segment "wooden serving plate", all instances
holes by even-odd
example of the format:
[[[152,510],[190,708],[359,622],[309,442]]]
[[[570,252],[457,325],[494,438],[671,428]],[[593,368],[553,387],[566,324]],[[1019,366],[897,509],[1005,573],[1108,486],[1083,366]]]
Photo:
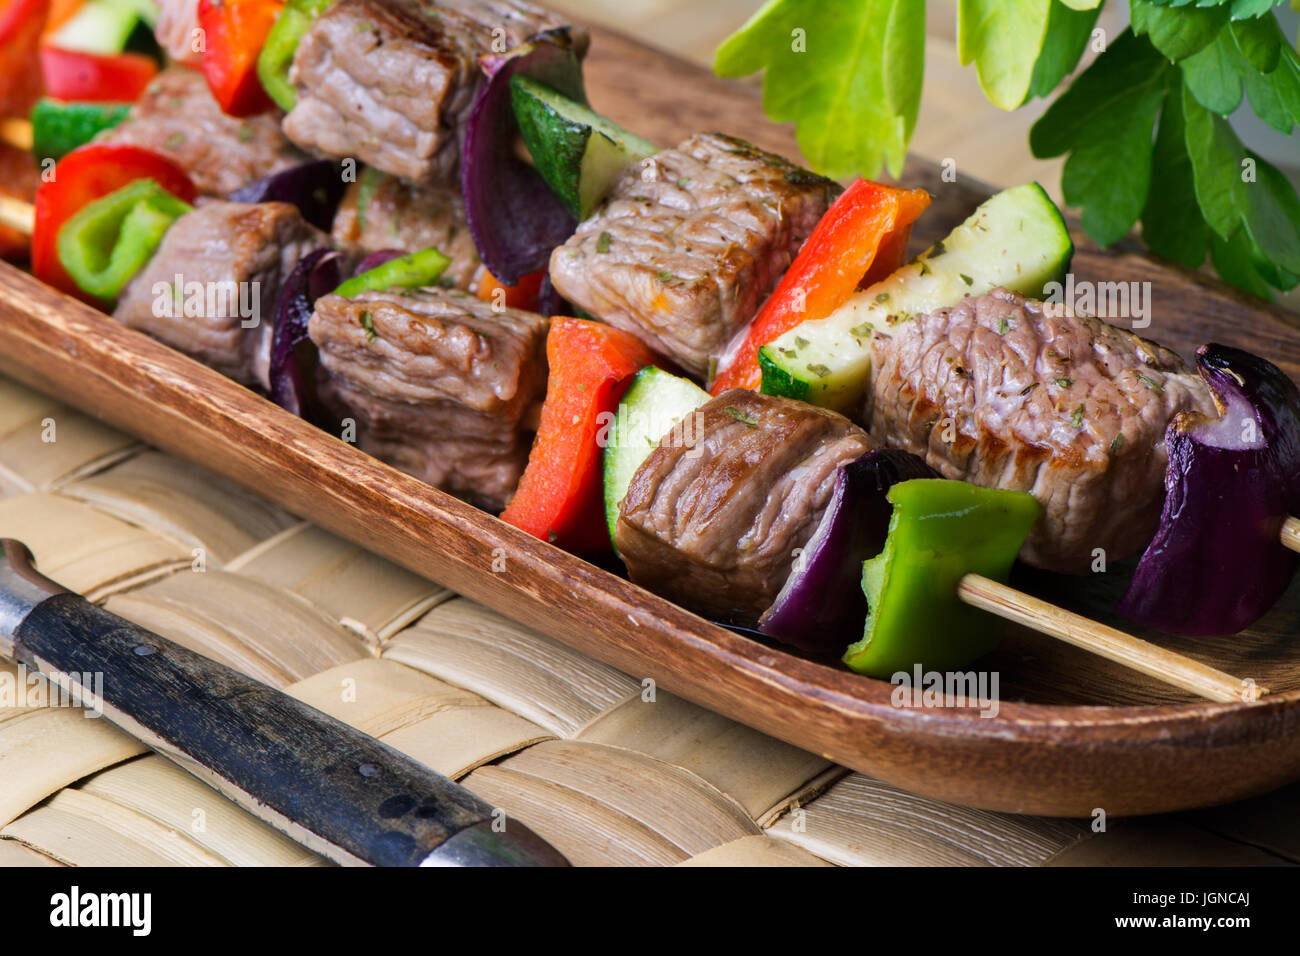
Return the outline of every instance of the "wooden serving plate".
[[[218,374],[5,266],[0,269],[0,370],[176,454],[206,466],[288,509],[583,652],[758,729],[900,787],[951,802],[1006,811],[1069,816],[1153,813],[1233,801],[1300,779],[1300,584],[1255,629],[1213,641],[1142,635],[1272,689],[1258,704],[1203,703],[1047,638],[1010,629],[1004,646],[984,664],[999,673],[1001,708],[993,719],[963,708],[903,708],[891,703],[892,686],[727,631],[374,460]],[[595,107],[667,145],[699,130],[720,129],[784,154],[798,155],[791,135],[763,119],[755,89],[725,80],[597,28],[587,69]],[[1146,333],[1188,356],[1202,341],[1215,340],[1263,354],[1300,379],[1300,331],[1287,323],[1296,317],[1194,273],[1127,249],[1101,251],[1080,236],[1073,269],[1078,279],[1153,282],[1153,321]],[[1015,585],[1122,627],[1111,611],[1126,583],[1130,566],[1085,578],[1065,578],[1020,569]],[[944,234],[988,194],[978,182],[941,183],[934,167],[913,160],[906,182],[930,189],[935,202],[917,227],[918,245]]]

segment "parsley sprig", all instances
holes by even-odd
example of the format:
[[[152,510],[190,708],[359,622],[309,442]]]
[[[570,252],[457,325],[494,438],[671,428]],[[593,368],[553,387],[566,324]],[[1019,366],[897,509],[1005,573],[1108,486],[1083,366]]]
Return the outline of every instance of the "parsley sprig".
[[[1032,128],[1029,145],[1037,158],[1067,155],[1061,185],[1067,204],[1079,208],[1084,229],[1101,245],[1113,244],[1140,222],[1143,241],[1152,251],[1197,269],[1209,257],[1222,279],[1265,298],[1300,284],[1300,196],[1279,170],[1243,144],[1226,119],[1245,101],[1260,119],[1286,135],[1300,122],[1300,52],[1280,28],[1272,9],[1287,0],[1129,0],[1132,26],[1108,41],[1092,65],[1076,77]],[[794,121],[800,148],[816,170],[832,176],[900,174],[919,108],[925,49],[925,4],[916,0],[771,0],[719,49],[714,67],[721,76],[741,76],[765,69],[763,103],[768,114],[777,121]],[[957,47],[962,64],[974,64],[981,87],[993,104],[1009,111],[1036,97],[1049,97],[1076,68],[1089,44],[1104,0],[958,0]]]

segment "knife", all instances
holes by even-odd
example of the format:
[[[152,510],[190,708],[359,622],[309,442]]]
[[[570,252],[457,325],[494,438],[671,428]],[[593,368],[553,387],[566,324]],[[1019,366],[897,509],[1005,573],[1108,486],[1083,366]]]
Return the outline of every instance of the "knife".
[[[382,742],[294,698],[99,608],[39,573],[25,544],[0,538],[0,657],[7,657],[54,681],[77,681],[77,675],[95,673],[106,718],[266,822],[322,856],[344,865],[409,866],[568,866],[565,857],[521,823],[506,818],[468,790]]]

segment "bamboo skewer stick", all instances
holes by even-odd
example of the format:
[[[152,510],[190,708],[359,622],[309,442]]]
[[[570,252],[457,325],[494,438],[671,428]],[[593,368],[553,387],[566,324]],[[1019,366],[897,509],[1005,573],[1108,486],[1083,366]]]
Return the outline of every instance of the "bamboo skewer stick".
[[[20,118],[5,118],[0,120],[0,141],[24,151],[30,151],[34,144],[34,131],[30,121]]]
[[[1284,522],[1281,534],[1281,541],[1284,546],[1294,551],[1300,552],[1300,520],[1295,517],[1290,517]]]
[[[35,207],[30,203],[4,196],[0,196],[0,226],[5,226],[29,237],[34,233],[35,217]]]
[[[1257,700],[1267,689],[1063,609],[979,575],[968,574],[959,582],[958,597],[966,603],[1129,667],[1147,675],[1215,701],[1232,702]],[[0,196],[0,224],[30,235],[34,229],[35,209],[30,203]],[[1300,551],[1300,519],[1291,516],[1284,524],[1280,542],[1290,549]]]
[[[1210,666],[1142,640],[977,574],[967,574],[959,581],[958,596],[963,602],[1204,697],[1221,702],[1252,701],[1267,693],[1267,689],[1220,671]]]

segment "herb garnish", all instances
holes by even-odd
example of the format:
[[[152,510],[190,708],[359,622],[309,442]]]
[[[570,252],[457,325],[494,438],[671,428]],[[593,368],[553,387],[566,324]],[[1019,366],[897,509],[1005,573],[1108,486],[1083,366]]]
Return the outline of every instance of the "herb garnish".
[[[733,405],[727,405],[724,410],[727,414],[734,419],[750,428],[757,428],[759,424],[757,420],[748,415],[741,409]]]

